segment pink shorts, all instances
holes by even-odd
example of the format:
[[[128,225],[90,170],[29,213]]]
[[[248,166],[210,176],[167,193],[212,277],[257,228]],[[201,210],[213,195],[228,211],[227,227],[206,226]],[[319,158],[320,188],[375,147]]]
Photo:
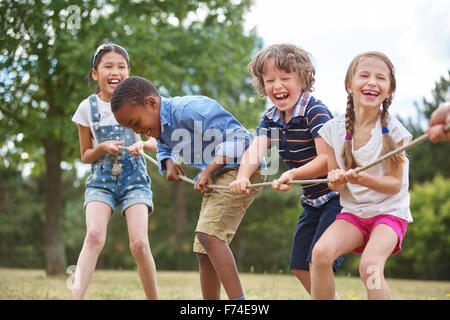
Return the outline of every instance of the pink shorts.
[[[382,224],[388,225],[390,227],[395,231],[398,236],[398,242],[391,255],[398,253],[401,249],[402,241],[406,233],[408,222],[405,220],[392,215],[387,214],[383,214],[379,215],[369,218],[362,218],[348,212],[343,212],[336,215],[336,220],[341,219],[346,220],[354,225],[363,233],[366,244],[370,237],[371,232],[377,225]],[[363,252],[365,245],[356,249],[352,252],[359,254]]]

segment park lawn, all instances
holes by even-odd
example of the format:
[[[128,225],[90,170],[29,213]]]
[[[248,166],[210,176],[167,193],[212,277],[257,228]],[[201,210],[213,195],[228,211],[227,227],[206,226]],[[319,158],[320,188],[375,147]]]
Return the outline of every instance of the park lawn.
[[[70,275],[55,277],[46,277],[45,272],[41,270],[12,269],[0,268],[0,299],[21,300],[49,300],[70,299],[70,291],[67,287],[67,283],[71,283]],[[127,270],[97,270],[94,274],[84,299],[101,300],[135,300],[146,299],[144,294],[137,271]],[[309,299],[309,296],[292,274],[268,274],[240,273],[241,279],[247,299],[262,300],[300,300]],[[159,297],[164,300],[202,300],[198,272],[190,271],[158,271]],[[392,299],[417,300],[429,299],[450,300],[450,281],[428,281],[387,279]],[[351,277],[336,277],[336,288],[342,300],[366,299],[366,293],[362,282],[359,278]],[[222,288],[222,299],[226,299],[226,295]]]

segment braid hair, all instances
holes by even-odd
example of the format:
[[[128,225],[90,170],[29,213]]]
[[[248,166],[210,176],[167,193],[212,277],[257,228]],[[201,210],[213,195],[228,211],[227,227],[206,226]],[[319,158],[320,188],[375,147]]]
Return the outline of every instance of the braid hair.
[[[354,118],[355,120],[354,109],[353,96],[350,94],[348,94],[347,101],[347,106],[346,110],[345,119],[346,134],[352,136],[353,136],[354,126]],[[352,149],[352,139],[346,139],[344,143],[343,153],[342,155],[344,162],[345,169],[347,170],[351,168],[356,168],[358,165],[356,161],[353,156]]]
[[[389,133],[382,133],[382,140],[383,146],[382,151],[380,155],[381,156],[399,147],[397,143],[393,140]],[[387,122],[389,115],[388,111],[389,107],[392,102],[392,98],[390,97],[384,100],[382,105],[382,109],[380,115],[380,120],[382,128],[387,127]],[[390,158],[395,164],[401,164],[405,162],[405,153],[403,152],[395,155]]]

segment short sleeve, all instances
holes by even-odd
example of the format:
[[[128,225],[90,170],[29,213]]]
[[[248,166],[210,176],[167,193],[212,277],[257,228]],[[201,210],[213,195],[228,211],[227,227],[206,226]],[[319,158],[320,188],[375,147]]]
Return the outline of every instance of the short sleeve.
[[[257,136],[265,136],[269,138],[271,137],[269,124],[267,120],[263,117],[260,122],[257,128],[256,133]]]
[[[310,106],[306,112],[307,123],[310,131],[313,138],[319,137],[319,131],[325,123],[332,119],[331,113],[327,107],[321,104]]]
[[[264,114],[257,128],[256,132],[256,136],[265,136],[270,139],[271,137],[271,128],[274,128],[273,124],[274,124],[270,117],[272,116],[275,111],[276,113],[276,107],[274,106],[270,108],[269,108]]]
[[[394,141],[397,143],[403,141],[404,144],[407,143],[411,142],[412,138],[412,136],[410,132],[404,127],[400,121],[395,118],[391,116],[390,117],[388,121],[388,125],[389,133]]]
[[[85,127],[89,127],[89,113],[88,115],[89,109],[89,103],[87,99],[86,99],[81,102],[72,118],[72,121],[76,123]]]
[[[326,122],[328,123],[324,123],[320,128],[317,133],[319,135],[324,139],[327,144],[331,146],[332,144],[331,139],[332,123],[330,122]]]

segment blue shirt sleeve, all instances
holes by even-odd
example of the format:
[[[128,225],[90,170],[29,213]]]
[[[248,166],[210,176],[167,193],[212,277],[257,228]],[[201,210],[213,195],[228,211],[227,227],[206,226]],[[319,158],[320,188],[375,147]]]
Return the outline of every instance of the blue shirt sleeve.
[[[216,156],[223,156],[227,158],[226,167],[235,167],[239,165],[239,160],[250,143],[253,136],[240,124],[234,116],[223,108],[216,100],[203,96],[185,96],[166,99],[162,99],[161,116],[161,134],[159,138],[157,158],[160,164],[160,172],[164,172],[167,168],[160,162],[169,157],[174,160],[181,156],[184,163],[202,170],[206,168]]]
[[[171,149],[166,146],[167,145],[161,144],[158,140],[157,145],[157,152],[156,157],[158,162],[158,166],[160,174],[161,174],[167,171],[167,169],[164,160],[168,159],[172,159],[175,163],[178,163],[178,154],[177,154]]]
[[[212,136],[217,143],[214,149],[215,156],[223,156],[234,159],[239,158],[243,155],[248,144],[250,135],[246,129],[228,112],[216,101],[207,97],[203,97],[203,99],[199,99],[200,104],[196,102],[188,104],[183,108],[180,117],[182,126],[194,132],[194,139],[200,137],[204,140]],[[208,141],[201,141],[193,144],[199,146]],[[203,149],[197,151],[205,151]]]
[[[238,128],[234,130],[227,133],[224,139],[224,141],[216,146],[215,151],[216,156],[223,156],[228,158],[235,159],[241,158],[249,144],[249,135],[246,130]]]

